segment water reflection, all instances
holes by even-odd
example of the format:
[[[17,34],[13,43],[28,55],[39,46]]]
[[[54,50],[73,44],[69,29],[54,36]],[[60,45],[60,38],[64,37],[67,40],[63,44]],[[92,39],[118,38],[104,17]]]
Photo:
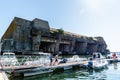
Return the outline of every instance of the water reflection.
[[[75,77],[77,77],[77,80],[105,80],[106,79],[106,75],[104,74],[104,70],[86,70],[83,72],[81,73],[85,75],[81,75]]]
[[[9,79],[12,80],[105,80],[106,76],[104,70],[93,70],[81,68],[77,69],[73,69],[61,72],[55,73],[46,74],[35,76],[30,77],[20,78],[19,79],[17,78]]]
[[[113,63],[114,69],[117,69],[117,62],[115,63]]]

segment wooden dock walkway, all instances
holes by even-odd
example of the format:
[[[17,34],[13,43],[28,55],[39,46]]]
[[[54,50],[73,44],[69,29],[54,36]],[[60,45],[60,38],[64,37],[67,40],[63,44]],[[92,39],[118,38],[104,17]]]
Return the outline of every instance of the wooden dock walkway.
[[[14,70],[20,70],[25,69],[23,70],[28,69],[33,69],[38,67],[51,68],[51,69],[56,68],[60,68],[70,66],[74,66],[78,65],[78,66],[83,65],[88,62],[86,61],[82,61],[80,62],[76,62],[64,63],[53,65],[54,66],[44,65],[39,64],[37,65],[28,65],[14,66],[7,66],[3,67],[4,72],[5,71]]]
[[[76,66],[80,66],[78,67],[82,66],[88,62],[86,61],[83,61],[79,62],[74,62],[64,63],[53,66],[46,66],[46,68],[52,68],[50,69],[60,68],[64,68]]]

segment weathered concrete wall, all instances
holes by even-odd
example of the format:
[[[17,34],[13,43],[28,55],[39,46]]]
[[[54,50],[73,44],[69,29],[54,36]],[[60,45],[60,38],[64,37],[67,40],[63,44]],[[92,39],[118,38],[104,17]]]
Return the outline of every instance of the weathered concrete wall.
[[[28,51],[40,51],[51,52],[55,52],[57,50],[56,47],[59,48],[58,51],[70,53],[74,53],[74,52],[78,54],[83,54],[89,52],[87,53],[99,52],[97,51],[104,53],[106,51],[107,45],[103,38],[104,37],[89,37],[76,34],[64,31],[64,34],[61,34],[62,37],[61,37],[58,35],[52,35],[56,29],[50,29],[48,22],[43,20],[37,19],[35,19],[32,21],[27,20],[19,18],[14,18],[14,19],[3,36],[2,39],[3,44],[3,48],[2,50],[8,49],[12,49],[17,52]],[[7,43],[13,43],[9,47]],[[59,42],[59,45],[56,46],[56,43]],[[5,41],[5,39],[8,39],[8,41]],[[51,32],[52,30],[52,34]]]
[[[102,38],[104,37],[95,37],[97,40],[98,47],[98,51],[104,53],[106,51],[107,45],[104,39]]]
[[[38,30],[39,32],[40,30],[43,35],[48,35],[46,36],[50,35],[50,28],[48,22],[46,21],[35,18],[32,22],[32,26]]]
[[[96,44],[89,44],[88,42],[87,47],[87,52],[91,54],[94,52],[98,52],[98,45]]]
[[[78,54],[82,54],[86,53],[87,43],[85,42],[76,42],[73,52],[76,52]]]
[[[66,44],[60,44],[60,51],[63,52],[70,52],[70,45]]]
[[[31,40],[29,35],[30,35],[31,28],[30,25],[31,22],[30,21],[17,18],[15,18],[16,29],[13,33],[12,37],[14,41],[14,49],[17,50],[21,51],[26,50],[31,50],[31,46],[30,41]]]

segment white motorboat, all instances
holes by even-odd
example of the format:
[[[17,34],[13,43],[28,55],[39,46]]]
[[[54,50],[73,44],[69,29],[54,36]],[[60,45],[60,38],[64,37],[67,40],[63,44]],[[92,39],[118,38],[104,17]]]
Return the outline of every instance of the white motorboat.
[[[93,64],[92,68],[94,69],[98,69],[105,68],[108,64],[107,60],[103,59],[99,60],[95,60],[91,61],[93,62]]]
[[[11,52],[4,52],[0,59],[0,63],[4,66],[16,65],[18,62],[17,57],[16,59],[15,53]]]
[[[120,55],[116,53],[112,53],[108,55],[107,54],[107,58],[110,64],[111,63],[120,62]]]
[[[85,58],[81,58],[77,55],[72,56],[71,58],[67,58],[67,61],[65,62],[79,62],[87,59]]]
[[[107,67],[108,63],[107,60],[103,59],[99,60],[100,59],[96,60],[98,59],[94,60],[91,60],[86,63],[88,64],[85,64],[86,67],[92,69],[101,69]]]
[[[93,60],[91,57],[90,59],[87,63],[87,64],[84,65],[88,67],[88,68],[97,69],[105,68],[108,64],[108,61],[100,54],[102,53],[93,53],[97,56],[100,56],[95,58],[93,56]]]
[[[106,56],[108,57],[106,58],[111,59],[115,59],[119,57],[120,57],[120,56],[115,53],[112,53]]]
[[[49,56],[50,58],[50,53],[46,53],[40,52],[38,53],[37,54],[37,55],[35,59],[30,61],[29,60],[24,62],[24,65],[37,65],[42,64],[46,65],[50,64],[50,61]]]

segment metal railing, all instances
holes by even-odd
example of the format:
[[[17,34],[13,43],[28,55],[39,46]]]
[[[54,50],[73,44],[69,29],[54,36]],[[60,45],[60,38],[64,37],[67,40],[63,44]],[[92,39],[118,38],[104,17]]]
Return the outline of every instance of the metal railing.
[[[7,58],[7,59],[1,56],[0,57],[0,65],[4,67],[13,66],[30,66],[43,64],[44,65],[49,65],[49,59],[45,58],[42,58],[38,56],[33,57],[29,56],[25,56],[21,59],[19,61],[16,57],[16,59]]]

